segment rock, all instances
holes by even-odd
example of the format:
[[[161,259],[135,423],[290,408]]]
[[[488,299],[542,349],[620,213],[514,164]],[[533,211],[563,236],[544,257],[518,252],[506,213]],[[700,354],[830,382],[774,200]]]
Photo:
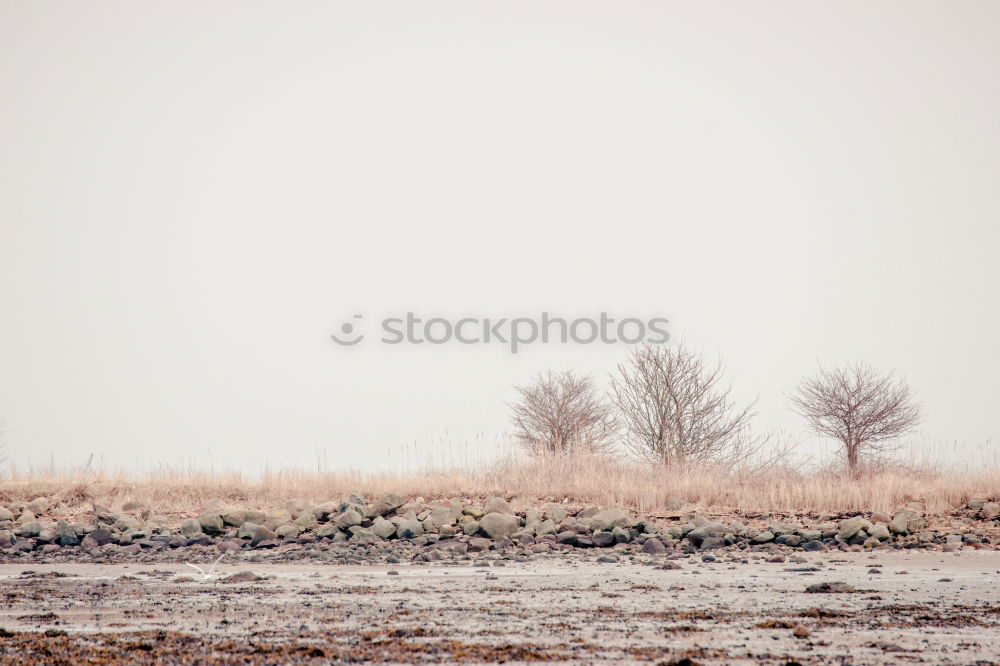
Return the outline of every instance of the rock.
[[[338,534],[342,535],[342,533],[336,525],[332,523],[326,523],[318,528],[315,533],[316,538],[336,538]]]
[[[114,523],[114,528],[119,531],[123,532],[129,529],[137,530],[142,529],[143,525],[142,521],[128,514],[118,514]]]
[[[799,528],[799,526],[778,521],[772,521],[769,525],[768,529],[775,537],[787,534],[796,534]]]
[[[886,541],[891,539],[891,534],[887,524],[880,523],[875,525],[868,530],[871,536],[879,541]]]
[[[591,530],[596,531],[609,531],[615,527],[625,527],[628,523],[628,515],[623,511],[616,509],[606,509],[595,514],[590,518],[589,525]]]
[[[39,536],[43,529],[42,525],[38,521],[33,521],[21,525],[19,529],[19,535],[23,538],[33,538]]]
[[[385,516],[392,513],[397,509],[405,504],[405,500],[401,495],[391,493],[382,496],[372,504],[368,511],[368,515],[372,517],[377,516]]]
[[[718,536],[708,536],[703,539],[700,544],[700,548],[703,550],[708,550],[721,548],[726,545],[725,538]]]
[[[132,499],[125,502],[122,506],[122,511],[128,512],[140,510],[143,506],[142,503],[137,500]]]
[[[317,527],[318,523],[314,514],[311,510],[302,513],[295,519],[293,523],[299,530],[301,532],[313,530]]]
[[[372,524],[371,531],[382,539],[388,539],[396,535],[396,526],[390,521],[385,519],[380,515],[376,516]]]
[[[258,525],[264,523],[266,519],[265,513],[261,511],[249,510],[233,510],[221,514],[224,524],[235,527],[241,527],[248,522]]]
[[[92,541],[98,547],[113,543],[113,536],[109,529],[101,527],[93,530],[88,534],[86,538]]]
[[[598,563],[616,563],[620,560],[617,556],[609,554],[599,556],[601,557],[596,558]]]
[[[490,539],[478,537],[474,537],[469,540],[467,550],[470,553],[481,552],[489,550],[494,547],[494,543]]]
[[[478,533],[479,529],[479,522],[476,520],[468,520],[462,522],[461,526],[462,526],[463,533],[467,536],[473,536]]]
[[[802,550],[809,552],[818,552],[826,550],[828,548],[819,540],[811,540],[802,544]]]
[[[966,507],[974,511],[980,511],[983,507],[987,500],[982,498],[972,498],[967,503]]]
[[[186,537],[191,538],[202,533],[200,521],[197,519],[190,518],[182,521],[179,529],[180,533]]]
[[[276,540],[276,533],[265,526],[260,525],[253,529],[251,540],[251,545],[256,547],[265,542]]]
[[[663,555],[666,551],[666,547],[659,539],[651,538],[645,541],[642,546],[642,552],[651,555]]]
[[[870,517],[871,522],[874,524],[888,524],[891,520],[890,516],[882,512],[873,512]]]
[[[218,580],[221,583],[231,584],[240,583],[257,582],[263,580],[263,577],[257,575],[249,571],[242,571]]]
[[[448,506],[441,506],[433,509],[427,519],[435,529],[448,525],[452,525],[457,521],[459,513],[455,508]]]
[[[504,537],[508,537],[516,531],[520,525],[518,518],[510,514],[498,512],[489,512],[479,522],[479,530],[487,536],[493,539],[498,539]]]
[[[994,520],[1000,517],[1000,503],[994,502],[987,502],[983,504],[980,514],[983,519],[990,520]]]
[[[480,519],[485,513],[484,509],[478,505],[470,505],[463,508],[462,512],[463,516],[468,516],[475,520]]]
[[[350,527],[349,531],[351,535],[351,541],[372,542],[382,541],[383,539],[370,530],[359,525]]]
[[[286,524],[278,527],[274,532],[275,536],[283,539],[294,538],[298,536],[299,532],[299,528],[293,524]]]
[[[514,513],[507,501],[503,498],[498,496],[489,496],[484,503],[484,514],[487,515],[491,513],[508,514],[512,514]]]
[[[846,541],[857,535],[862,531],[872,527],[871,523],[865,519],[860,517],[856,517],[841,521],[839,526],[838,537],[842,540]]]
[[[856,591],[855,588],[842,581],[837,581],[833,582],[828,582],[812,584],[806,587],[805,592],[810,593],[852,593]]]
[[[50,507],[50,502],[48,498],[43,496],[44,497],[38,497],[31,501],[26,505],[26,509],[31,512],[36,516],[44,514]]]
[[[102,523],[113,524],[117,518],[116,514],[115,514],[105,507],[101,505],[93,504],[93,512],[97,521]]]
[[[562,505],[554,503],[548,503],[544,509],[544,514],[546,518],[558,524],[562,522],[567,516],[565,509]]]
[[[253,532],[262,525],[248,521],[241,525],[238,531],[238,538],[244,539],[248,538],[252,538]]]
[[[797,531],[797,535],[802,538],[803,541],[807,541],[818,540],[822,538],[822,534],[821,530],[804,528]]]
[[[726,530],[725,525],[720,522],[706,522],[701,526],[696,528],[687,533],[686,538],[694,545],[700,547],[704,539],[711,536],[721,536],[725,534]]]
[[[770,531],[765,531],[760,533],[753,537],[752,541],[759,544],[762,543],[766,543],[770,542],[774,540],[776,535]]]
[[[905,534],[918,532],[926,528],[927,524],[926,521],[921,514],[911,509],[904,509],[897,512],[889,524],[889,530],[894,534]]]
[[[331,501],[328,501],[314,506],[312,509],[312,516],[318,521],[325,521],[333,514],[339,513],[338,508],[339,505]]]
[[[609,547],[615,544],[615,536],[610,532],[605,532],[597,532],[592,535],[592,542],[595,547]]]
[[[0,521],[13,521],[14,517],[13,513],[6,508],[0,505]]]
[[[542,536],[555,533],[557,529],[557,524],[550,519],[546,519],[537,525],[534,530],[536,536]]]
[[[217,535],[223,532],[224,526],[224,522],[220,514],[207,512],[201,514],[198,519],[202,532],[208,535]]]
[[[810,631],[803,625],[800,624],[795,626],[792,630],[792,634],[795,638],[802,639],[808,638],[810,635]]]
[[[337,526],[343,530],[345,530],[352,526],[361,524],[362,520],[362,516],[357,511],[350,509],[339,515],[334,521]]]
[[[624,528],[615,526],[617,527],[612,528],[611,533],[615,540],[615,544],[622,543],[628,543],[632,541],[632,536],[630,532]]]
[[[282,524],[286,524],[292,522],[293,518],[290,512],[286,510],[281,510],[279,511],[271,511],[265,513],[264,520],[261,524],[265,527],[272,531]]]
[[[423,526],[417,519],[410,519],[402,518],[393,520],[396,527],[396,532],[400,539],[411,539],[423,534],[424,530]]]

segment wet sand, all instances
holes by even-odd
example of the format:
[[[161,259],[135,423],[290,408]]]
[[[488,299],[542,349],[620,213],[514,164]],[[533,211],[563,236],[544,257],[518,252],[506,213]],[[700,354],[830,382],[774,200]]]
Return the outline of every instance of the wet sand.
[[[390,565],[267,564],[241,561],[240,553],[228,555],[208,580],[184,564],[0,564],[0,663],[239,663],[327,663],[365,661],[396,663],[594,662],[689,664],[878,664],[883,663],[980,664],[1000,662],[1000,551],[929,552],[902,551],[874,553],[820,552],[780,563],[721,555],[717,562],[703,562],[698,555],[674,559],[641,558],[598,564],[595,554],[554,554],[524,562],[490,559]],[[854,591],[808,593],[807,585],[844,582]],[[248,570],[259,580],[231,581],[226,578]]]

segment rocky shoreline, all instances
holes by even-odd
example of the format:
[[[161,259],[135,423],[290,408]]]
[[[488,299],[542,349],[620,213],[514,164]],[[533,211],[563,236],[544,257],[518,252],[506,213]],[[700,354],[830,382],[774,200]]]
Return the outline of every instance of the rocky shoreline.
[[[946,516],[927,516],[918,502],[891,513],[872,512],[867,514],[774,516],[764,514],[712,516],[691,511],[638,516],[616,508],[585,507],[553,502],[516,512],[504,497],[491,496],[480,502],[461,499],[429,502],[390,494],[368,499],[353,494],[344,501],[316,504],[293,500],[280,510],[267,511],[225,507],[221,500],[208,501],[196,517],[172,520],[130,500],[116,512],[95,504],[89,513],[72,521],[60,518],[60,509],[44,497],[0,507],[0,561],[130,558],[146,561],[167,560],[192,548],[255,553],[266,558],[266,553],[314,550],[340,562],[399,562],[404,558],[416,561],[470,558],[476,553],[497,552],[525,560],[540,554],[595,551],[600,560],[614,562],[623,552],[662,556],[700,554],[709,559],[715,551],[749,551],[781,557],[798,551],[924,549],[951,551],[967,548],[996,550],[1000,544],[1000,503],[976,499]]]

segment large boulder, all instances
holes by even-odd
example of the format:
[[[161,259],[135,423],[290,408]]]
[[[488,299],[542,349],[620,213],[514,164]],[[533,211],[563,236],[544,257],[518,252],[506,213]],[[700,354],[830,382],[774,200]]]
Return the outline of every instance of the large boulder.
[[[276,537],[284,539],[293,538],[297,537],[299,533],[299,528],[294,524],[287,524],[278,527],[274,532]]]
[[[722,536],[726,533],[727,529],[723,523],[715,521],[706,522],[702,525],[690,531],[686,534],[686,538],[694,545],[700,547],[706,538],[718,536]]]
[[[118,514],[114,523],[114,528],[119,531],[123,532],[129,529],[136,530],[141,529],[143,525],[142,521],[135,517],[125,513]]]
[[[380,516],[376,516],[372,522],[371,531],[382,539],[388,539],[392,537],[396,534],[396,526],[390,521]]]
[[[256,546],[263,542],[276,539],[276,533],[265,526],[257,526],[253,531],[251,539],[251,545]]]
[[[890,531],[894,534],[900,534],[902,535],[919,532],[927,527],[927,523],[922,514],[912,509],[904,509],[897,512],[893,517],[888,526]]]
[[[303,512],[294,520],[293,525],[299,528],[300,531],[308,531],[314,529],[318,524],[315,515],[310,511],[308,512]]]
[[[330,515],[338,513],[338,504],[332,501],[328,501],[314,506],[312,510],[313,515],[317,521],[324,521],[328,519]]]
[[[199,519],[190,518],[182,521],[180,527],[180,532],[184,537],[192,538],[203,533]]]
[[[6,508],[0,505],[0,521],[13,521],[14,517],[13,513]]]
[[[487,514],[491,513],[510,514],[514,513],[507,501],[503,498],[498,496],[489,496],[484,503],[484,513]]]
[[[859,534],[859,533],[872,527],[871,522],[861,517],[855,517],[840,522],[837,537],[842,540],[846,541]]]
[[[561,523],[566,518],[567,514],[564,507],[560,504],[550,503],[545,506],[544,513],[545,517],[556,523]]]
[[[994,502],[984,502],[980,513],[982,518],[988,520],[992,520],[1000,518],[1000,503]]]
[[[44,497],[38,497],[29,502],[25,508],[37,516],[44,514],[50,507],[50,502],[48,498]]]
[[[423,534],[424,530],[423,526],[420,521],[413,518],[399,518],[392,521],[396,527],[396,532],[399,537],[405,539],[411,539]]]
[[[264,521],[261,524],[272,531],[281,525],[289,523],[293,520],[291,513],[287,510],[279,510],[265,513]]]
[[[31,538],[38,537],[43,530],[43,526],[38,521],[31,521],[33,522],[26,523],[20,526],[19,531],[19,535],[23,538]]]
[[[382,496],[371,505],[368,509],[368,515],[372,517],[377,516],[385,516],[392,513],[397,509],[405,504],[405,500],[401,495],[391,493]]]
[[[335,523],[340,529],[345,530],[351,526],[358,525],[362,522],[363,518],[357,511],[350,509],[339,515],[334,521]]]
[[[216,513],[211,512],[201,513],[198,519],[201,527],[201,531],[209,535],[216,535],[221,533],[224,528],[224,522],[222,516]]]
[[[891,534],[889,528],[884,524],[879,523],[869,529],[869,533],[871,536],[879,541],[887,541],[891,539]]]
[[[597,513],[590,518],[589,526],[592,531],[609,531],[616,527],[625,527],[628,523],[628,515],[623,511],[616,509],[606,509]]]
[[[515,515],[499,512],[492,512],[486,514],[479,522],[479,530],[490,538],[497,539],[510,536],[520,528],[520,520]]]
[[[265,513],[261,511],[251,510],[233,510],[224,512],[221,516],[225,525],[233,526],[237,528],[248,522],[256,524],[263,524],[266,519]]]
[[[453,525],[458,518],[459,512],[454,507],[448,506],[441,506],[433,509],[427,519],[435,529],[448,525]]]

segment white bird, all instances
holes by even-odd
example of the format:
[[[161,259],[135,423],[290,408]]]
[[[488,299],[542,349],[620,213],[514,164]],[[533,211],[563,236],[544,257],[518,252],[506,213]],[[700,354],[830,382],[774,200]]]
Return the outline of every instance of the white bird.
[[[200,567],[196,565],[189,563],[184,563],[188,566],[196,570],[204,576],[204,580],[209,580],[214,574],[214,570],[216,566],[224,557],[225,553],[222,553],[219,557],[212,565],[207,573]]]

